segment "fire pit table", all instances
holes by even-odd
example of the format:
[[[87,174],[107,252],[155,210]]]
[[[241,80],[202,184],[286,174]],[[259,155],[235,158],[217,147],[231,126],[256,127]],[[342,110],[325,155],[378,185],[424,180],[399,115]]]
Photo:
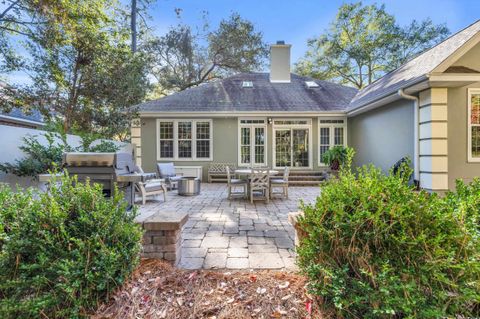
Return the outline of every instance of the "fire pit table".
[[[182,177],[178,182],[178,195],[185,196],[191,196],[200,194],[200,179],[197,177]]]

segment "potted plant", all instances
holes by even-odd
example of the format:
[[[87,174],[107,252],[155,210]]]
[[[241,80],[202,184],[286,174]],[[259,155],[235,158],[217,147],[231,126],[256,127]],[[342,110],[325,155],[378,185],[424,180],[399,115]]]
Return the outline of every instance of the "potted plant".
[[[347,148],[343,146],[339,145],[338,145],[331,148],[325,152],[322,156],[322,162],[328,164],[333,171],[338,171],[341,165],[344,164],[347,158]]]

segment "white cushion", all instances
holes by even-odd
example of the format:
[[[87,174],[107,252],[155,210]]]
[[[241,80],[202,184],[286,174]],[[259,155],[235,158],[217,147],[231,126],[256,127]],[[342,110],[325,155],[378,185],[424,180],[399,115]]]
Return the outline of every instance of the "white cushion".
[[[173,163],[158,163],[157,166],[160,177],[166,177],[175,176],[175,167]]]
[[[160,190],[162,190],[162,183],[156,182],[152,182],[154,183],[148,183],[144,186],[146,191],[149,192]]]
[[[284,184],[289,183],[283,179],[272,179],[270,180],[272,184]]]
[[[184,177],[179,175],[177,176],[171,176],[167,178],[171,181],[177,181],[182,179]]]
[[[245,184],[246,182],[245,180],[239,179],[231,179],[230,183],[233,184]]]

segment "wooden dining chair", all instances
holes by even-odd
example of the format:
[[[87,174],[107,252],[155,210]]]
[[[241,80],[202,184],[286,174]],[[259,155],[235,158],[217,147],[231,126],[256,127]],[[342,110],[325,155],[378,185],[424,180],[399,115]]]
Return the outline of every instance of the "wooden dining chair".
[[[242,195],[243,198],[247,198],[247,190],[248,182],[245,180],[240,179],[232,178],[232,174],[230,166],[226,166],[227,179],[228,197],[229,201],[232,197],[232,195]],[[238,188],[236,187],[241,187],[243,188],[243,192],[234,192],[235,188]]]
[[[269,169],[263,170],[253,170],[252,168],[252,172],[250,175],[250,200],[253,205],[253,200],[264,200],[269,204],[269,198],[270,192],[269,194],[270,182],[269,184],[270,174]]]
[[[281,195],[285,198],[288,199],[288,184],[289,172],[290,168],[289,167],[285,167],[282,178],[271,178],[270,181],[270,198],[272,198],[276,195]],[[274,188],[282,188],[282,192],[274,192]]]

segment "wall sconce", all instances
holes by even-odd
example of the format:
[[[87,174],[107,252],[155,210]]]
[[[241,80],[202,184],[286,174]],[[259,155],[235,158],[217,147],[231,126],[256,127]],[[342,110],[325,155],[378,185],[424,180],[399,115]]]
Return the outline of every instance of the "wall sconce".
[[[268,124],[272,124],[273,121],[272,118],[268,118],[268,120],[267,118]]]

